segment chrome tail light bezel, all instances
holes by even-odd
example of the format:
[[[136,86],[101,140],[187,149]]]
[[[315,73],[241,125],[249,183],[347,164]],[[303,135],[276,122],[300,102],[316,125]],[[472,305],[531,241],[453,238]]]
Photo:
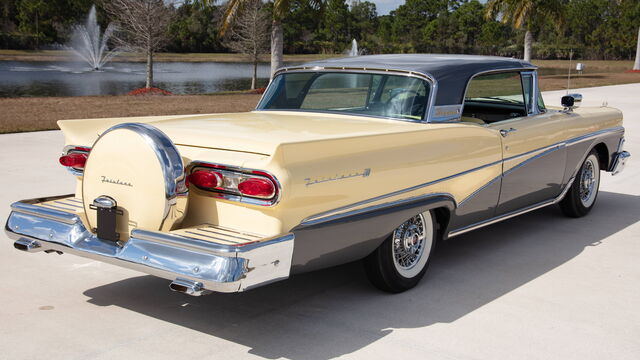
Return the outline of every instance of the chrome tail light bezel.
[[[88,156],[92,148],[85,146],[73,145],[69,145],[64,147],[61,156],[67,155],[71,153],[82,153]],[[65,166],[69,172],[75,176],[83,176],[84,172],[84,168],[79,168],[69,167]]]
[[[215,171],[223,174],[230,174],[245,176],[248,178],[257,178],[269,180],[274,185],[275,191],[274,195],[269,198],[255,197],[242,194],[238,190],[234,191],[220,187],[213,189],[204,189],[195,185],[189,187],[195,189],[195,193],[221,199],[254,205],[265,206],[274,206],[280,201],[282,190],[281,184],[273,174],[264,170],[245,168],[230,165],[215,163],[204,161],[192,161],[187,167],[185,172],[188,177],[193,172],[200,169]]]

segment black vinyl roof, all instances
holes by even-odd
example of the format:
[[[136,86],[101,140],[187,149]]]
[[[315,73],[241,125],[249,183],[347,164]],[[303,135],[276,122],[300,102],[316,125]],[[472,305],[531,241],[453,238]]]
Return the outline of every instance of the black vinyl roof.
[[[536,69],[534,65],[519,59],[491,56],[430,54],[391,54],[387,55],[373,55],[348,57],[316,61],[305,63],[302,67],[331,67],[362,68],[396,70],[415,72],[431,75],[437,82],[438,86],[435,105],[461,104],[468,80],[474,75],[483,72],[495,70],[520,69]]]

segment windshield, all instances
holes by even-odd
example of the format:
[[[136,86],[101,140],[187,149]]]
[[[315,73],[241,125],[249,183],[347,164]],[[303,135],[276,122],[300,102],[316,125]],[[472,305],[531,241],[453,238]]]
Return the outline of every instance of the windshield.
[[[405,76],[377,74],[338,72],[297,72],[281,74],[275,78],[258,106],[257,110],[287,110],[331,112],[393,118],[416,121],[422,120],[426,111],[430,88],[429,82],[418,78]]]

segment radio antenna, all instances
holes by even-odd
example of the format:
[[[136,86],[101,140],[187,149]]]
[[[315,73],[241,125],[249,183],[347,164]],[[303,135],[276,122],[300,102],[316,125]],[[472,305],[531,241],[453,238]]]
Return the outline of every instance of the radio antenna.
[[[566,93],[568,96],[569,92],[571,83],[570,84],[571,79],[571,75],[572,61],[573,50],[571,48],[569,56],[569,62],[568,77],[568,81]]]

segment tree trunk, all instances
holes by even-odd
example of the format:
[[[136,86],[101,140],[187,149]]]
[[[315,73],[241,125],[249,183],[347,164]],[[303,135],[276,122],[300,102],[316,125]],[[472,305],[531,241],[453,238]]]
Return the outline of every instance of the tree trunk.
[[[150,88],[153,87],[153,50],[149,47],[147,50],[147,54],[146,73],[146,88]]]
[[[38,11],[36,10],[35,18],[36,22],[36,50],[39,50],[39,20]]]
[[[271,73],[270,78],[272,78],[277,69],[283,66],[283,30],[281,21],[274,19],[272,22],[271,47]]]
[[[533,36],[530,30],[527,30],[525,34],[524,43],[524,61],[530,62],[531,60],[532,48],[533,40]]]
[[[635,70],[640,71],[640,28],[639,26],[638,32],[637,47],[635,61],[633,68],[633,70]]]
[[[253,74],[251,84],[251,90],[255,90],[256,89],[257,73],[258,62],[255,58],[254,60],[253,65]]]

